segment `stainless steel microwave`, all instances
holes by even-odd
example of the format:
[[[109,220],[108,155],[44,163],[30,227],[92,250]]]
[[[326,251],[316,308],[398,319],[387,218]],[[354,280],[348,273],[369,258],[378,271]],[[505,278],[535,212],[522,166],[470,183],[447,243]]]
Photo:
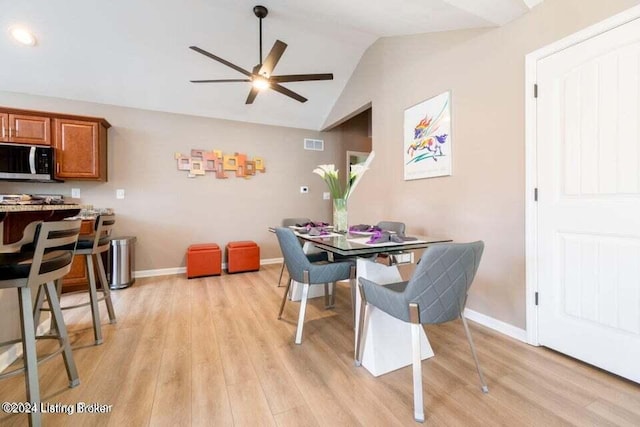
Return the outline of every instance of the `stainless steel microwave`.
[[[42,182],[50,182],[54,181],[53,174],[53,149],[49,147],[20,144],[0,144],[0,179],[5,180],[35,181]]]

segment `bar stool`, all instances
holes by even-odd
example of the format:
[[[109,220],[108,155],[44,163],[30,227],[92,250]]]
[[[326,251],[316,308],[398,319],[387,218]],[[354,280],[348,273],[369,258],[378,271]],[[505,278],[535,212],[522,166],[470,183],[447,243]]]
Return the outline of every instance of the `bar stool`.
[[[95,344],[99,346],[103,342],[98,302],[105,301],[111,325],[117,322],[111,299],[109,286],[106,276],[101,254],[109,249],[111,238],[111,232],[115,222],[115,215],[99,215],[96,220],[95,225],[95,235],[90,239],[79,239],[76,248],[76,255],[84,255],[86,259],[89,278],[89,301],[71,306],[64,306],[60,308],[64,310],[82,307],[89,305],[91,307],[94,331]],[[51,307],[43,307],[43,294],[39,293],[36,301],[35,318],[38,319],[41,311],[49,311]],[[94,260],[97,264],[98,276],[101,286],[102,297],[98,298],[96,282]],[[59,297],[61,291],[61,281],[57,285],[57,292]]]
[[[36,410],[29,413],[29,425],[37,426],[41,425],[39,381],[37,363],[52,359],[56,354],[62,353],[71,388],[80,384],[57,294],[53,282],[58,281],[70,271],[75,246],[80,230],[81,220],[73,221],[60,221],[40,223],[36,229],[35,245],[33,252],[10,253],[0,254],[0,289],[17,288],[20,318],[21,339],[0,343],[0,347],[22,342],[24,367],[1,374],[0,378],[5,378],[25,372],[26,399]],[[56,335],[36,336],[35,324],[32,310],[31,289],[36,287],[40,291],[43,287],[48,299],[52,314],[52,321],[55,325]],[[59,340],[60,348],[38,360],[36,349],[36,338],[51,338]]]

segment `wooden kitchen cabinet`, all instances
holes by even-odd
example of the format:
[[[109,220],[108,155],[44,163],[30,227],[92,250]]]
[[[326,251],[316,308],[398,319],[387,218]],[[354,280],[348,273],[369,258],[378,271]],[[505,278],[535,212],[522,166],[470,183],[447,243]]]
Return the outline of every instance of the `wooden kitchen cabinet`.
[[[0,112],[0,141],[3,142],[8,142],[8,128],[9,130],[8,123],[9,118],[8,113],[7,113]]]
[[[51,145],[55,152],[54,178],[61,180],[82,180],[107,181],[107,130],[111,125],[103,118],[17,109],[0,106],[0,142],[21,143],[39,145]]]
[[[16,114],[0,111],[0,141],[14,143],[20,143],[42,145],[51,145],[51,117],[22,114]]]
[[[107,127],[100,121],[79,120],[68,118],[54,118],[54,133],[53,145],[55,149],[55,178],[60,179],[77,179],[103,181],[107,181]]]
[[[86,260],[84,255],[76,255],[73,260],[70,272],[63,278],[62,287],[62,291],[63,293],[89,289],[88,288],[89,278]]]

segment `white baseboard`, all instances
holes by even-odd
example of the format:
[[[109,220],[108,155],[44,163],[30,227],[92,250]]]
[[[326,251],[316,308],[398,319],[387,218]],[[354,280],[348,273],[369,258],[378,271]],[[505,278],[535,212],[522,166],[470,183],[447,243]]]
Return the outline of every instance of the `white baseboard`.
[[[146,270],[141,270],[133,272],[135,278],[151,277],[169,275],[173,275],[182,274],[186,273],[186,267],[176,267],[174,268],[169,268]],[[260,259],[260,265],[278,264],[283,262],[283,258],[273,258],[269,259]],[[221,268],[226,269],[227,265],[223,263]]]
[[[464,311],[466,318],[503,334],[528,344],[526,330],[514,326],[481,313],[466,308]]]
[[[177,267],[173,268],[169,268],[146,270],[139,270],[134,272],[134,277],[136,278],[153,277],[157,276],[174,275],[186,273],[186,267]]]
[[[7,350],[0,354],[0,372],[4,371],[8,367],[16,360],[21,357],[23,352],[21,343],[17,343],[10,346],[7,346]],[[50,319],[46,319],[40,323],[37,329],[37,335],[42,335],[50,329]]]

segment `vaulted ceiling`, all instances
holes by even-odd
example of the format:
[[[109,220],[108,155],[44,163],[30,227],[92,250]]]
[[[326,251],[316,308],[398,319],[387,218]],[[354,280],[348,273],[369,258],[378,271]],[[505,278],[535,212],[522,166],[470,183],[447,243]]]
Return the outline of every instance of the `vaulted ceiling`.
[[[0,17],[0,90],[169,112],[319,130],[365,50],[380,37],[503,25],[523,14],[542,0],[227,0],[63,0],[22,0],[3,2]],[[270,9],[263,23],[263,48],[265,57],[277,38],[289,45],[276,68],[276,74],[334,73],[334,81],[286,83],[282,85],[310,99],[303,104],[270,90],[261,92],[253,105],[245,105],[249,83],[191,84],[190,79],[234,79],[245,77],[236,71],[188,49],[193,44],[250,71],[259,61],[258,38],[258,21],[252,10],[257,3]],[[20,46],[9,37],[7,29],[16,24],[27,25],[39,40],[35,47]]]

